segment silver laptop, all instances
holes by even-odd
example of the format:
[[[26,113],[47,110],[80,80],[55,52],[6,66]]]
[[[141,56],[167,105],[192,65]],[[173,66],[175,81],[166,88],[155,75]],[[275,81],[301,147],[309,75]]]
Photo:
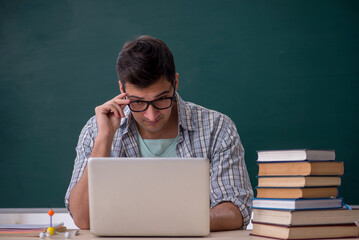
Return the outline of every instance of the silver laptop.
[[[93,234],[101,236],[207,236],[210,228],[209,215],[209,160],[202,158],[90,158],[88,164],[89,192],[90,222],[90,229]]]

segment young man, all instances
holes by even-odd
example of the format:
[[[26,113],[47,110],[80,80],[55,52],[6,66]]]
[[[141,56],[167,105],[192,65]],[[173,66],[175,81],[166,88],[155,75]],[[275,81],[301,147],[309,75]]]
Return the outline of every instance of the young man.
[[[79,138],[73,174],[65,199],[65,203],[78,227],[85,229],[89,228],[88,176],[87,167],[87,160],[91,157],[202,157],[210,159],[210,231],[227,230],[245,228],[249,222],[251,213],[250,206],[250,199],[254,196],[244,160],[244,150],[234,123],[225,115],[182,100],[177,92],[179,80],[179,75],[175,71],[175,66],[172,54],[166,44],[160,40],[149,36],[142,36],[123,45],[117,61],[117,70],[119,78],[120,94],[102,105],[95,108],[96,115],[89,120],[83,129]]]

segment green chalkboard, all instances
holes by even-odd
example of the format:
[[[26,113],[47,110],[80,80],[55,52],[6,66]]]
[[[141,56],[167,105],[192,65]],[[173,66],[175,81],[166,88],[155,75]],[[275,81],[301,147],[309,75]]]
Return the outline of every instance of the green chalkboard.
[[[115,64],[118,53],[124,42],[143,34],[155,36],[165,41],[173,52],[180,77],[179,92],[183,99],[220,111],[230,116],[236,124],[246,151],[246,160],[253,187],[257,185],[256,150],[306,148],[335,149],[339,160],[345,162],[345,173],[339,193],[347,204],[359,204],[359,160],[358,153],[359,139],[359,2],[355,1],[251,0],[246,1],[180,0],[169,1],[75,0],[42,1],[36,0],[1,0],[0,5],[0,152],[0,208],[64,207],[63,199],[72,173],[76,145],[80,131],[85,123],[94,113],[94,107],[119,94]]]

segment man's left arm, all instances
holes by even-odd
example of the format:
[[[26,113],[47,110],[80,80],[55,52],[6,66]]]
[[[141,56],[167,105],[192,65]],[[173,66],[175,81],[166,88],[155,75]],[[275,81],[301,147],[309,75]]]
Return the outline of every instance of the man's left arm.
[[[211,191],[210,231],[231,230],[242,228],[244,230],[250,221],[251,213],[250,204],[253,197],[253,192],[244,159],[244,150],[234,123],[226,116],[221,126],[219,126],[216,135],[218,136],[211,159],[210,179]]]
[[[241,213],[239,209],[236,205],[231,202],[223,202],[219,204],[210,209],[210,229],[211,231],[215,231],[232,230],[241,228],[243,225],[243,218]]]

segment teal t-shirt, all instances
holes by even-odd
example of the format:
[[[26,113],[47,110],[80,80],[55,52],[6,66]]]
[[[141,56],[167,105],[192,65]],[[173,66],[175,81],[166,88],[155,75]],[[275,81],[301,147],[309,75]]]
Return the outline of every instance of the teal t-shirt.
[[[168,139],[142,139],[142,138],[138,131],[137,132],[138,136],[139,148],[140,156],[143,157],[177,157],[176,146],[178,139],[178,135],[176,138]]]

